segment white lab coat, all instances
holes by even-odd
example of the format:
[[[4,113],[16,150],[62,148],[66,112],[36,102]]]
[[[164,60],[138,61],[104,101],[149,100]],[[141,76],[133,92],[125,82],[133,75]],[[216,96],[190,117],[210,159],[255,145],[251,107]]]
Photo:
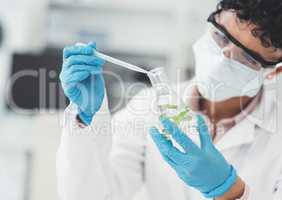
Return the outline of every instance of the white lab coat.
[[[158,118],[154,109],[154,92],[148,89],[142,92],[131,101],[125,109],[111,117],[108,111],[106,100],[98,113],[94,117],[91,128],[80,129],[75,121],[76,109],[74,105],[70,105],[66,110],[62,136],[57,158],[57,172],[60,200],[131,200],[143,185],[149,199],[156,200],[197,200],[204,199],[200,193],[184,184],[170,167],[163,160],[148,134],[148,128],[158,123]],[[276,89],[270,89],[275,84],[265,85],[265,90],[260,104],[253,113],[226,133],[224,137],[215,144],[225,157],[236,169],[240,176],[250,188],[249,200],[282,200],[282,143],[281,130],[277,129],[278,122],[282,123],[281,119],[277,119],[277,106]]]

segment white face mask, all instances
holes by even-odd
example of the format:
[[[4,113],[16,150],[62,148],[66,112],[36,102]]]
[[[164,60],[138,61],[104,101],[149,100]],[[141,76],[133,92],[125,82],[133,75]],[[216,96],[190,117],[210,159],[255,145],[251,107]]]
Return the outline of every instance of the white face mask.
[[[258,71],[242,64],[238,62],[225,57],[220,48],[213,39],[209,32],[200,39],[200,40],[195,43],[193,47],[194,52],[196,61],[196,77],[198,89],[201,95],[205,98],[212,101],[216,102],[221,101],[235,97],[246,96],[250,97],[254,97],[258,93],[262,86],[263,82],[263,71],[262,69]]]

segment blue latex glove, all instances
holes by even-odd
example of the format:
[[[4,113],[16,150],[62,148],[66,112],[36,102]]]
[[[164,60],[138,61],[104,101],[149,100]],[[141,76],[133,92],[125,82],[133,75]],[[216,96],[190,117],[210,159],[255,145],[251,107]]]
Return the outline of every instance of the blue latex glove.
[[[97,57],[93,54],[93,50],[97,48],[94,42],[84,46],[80,45],[77,45],[64,48],[63,57],[63,63],[62,70],[60,74],[60,78],[63,90],[68,99],[77,105],[79,110],[79,117],[84,123],[88,125],[91,123],[92,119],[95,114],[100,108],[102,104],[104,96],[104,90],[105,86],[103,77],[102,72],[102,67],[105,61]]]
[[[237,177],[236,171],[234,169],[225,159],[222,155],[215,147],[212,142],[208,129],[202,117],[198,114],[197,119],[198,130],[200,135],[201,146],[200,148],[184,133],[178,128],[176,124],[165,118],[161,118],[161,122],[166,133],[170,133],[173,139],[183,148],[184,152],[173,146],[172,141],[166,139],[163,134],[162,135],[157,128],[150,128],[150,133],[153,139],[164,159],[176,172],[179,177],[188,185],[195,188],[204,194],[204,196],[208,198],[214,198],[222,195],[229,190],[236,181]]]

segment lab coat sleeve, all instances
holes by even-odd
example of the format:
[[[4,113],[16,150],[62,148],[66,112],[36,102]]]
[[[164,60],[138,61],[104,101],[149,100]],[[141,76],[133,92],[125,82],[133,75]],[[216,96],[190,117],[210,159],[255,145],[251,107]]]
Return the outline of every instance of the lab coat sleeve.
[[[57,154],[57,181],[60,200],[76,200],[81,199],[85,200],[100,199],[106,199],[110,194],[109,186],[107,182],[106,173],[105,169],[102,168],[105,161],[102,157],[107,158],[108,151],[112,139],[109,137],[110,131],[110,116],[107,110],[106,102],[104,102],[99,112],[94,117],[91,126],[84,128],[79,127],[76,119],[77,109],[75,105],[71,103],[65,111],[63,122],[63,127],[60,145]]]
[[[105,100],[100,110],[94,117],[90,127],[83,128],[79,128],[76,120],[77,110],[74,105],[70,105],[65,112],[65,119],[61,141],[57,155],[57,169],[58,189],[59,195],[61,200],[76,200],[80,199],[87,200],[102,200],[106,199],[117,200],[130,200],[142,186],[144,179],[143,174],[145,151],[144,131],[143,127],[136,129],[135,123],[138,123],[138,118],[125,109],[117,114],[111,119],[106,101]]]

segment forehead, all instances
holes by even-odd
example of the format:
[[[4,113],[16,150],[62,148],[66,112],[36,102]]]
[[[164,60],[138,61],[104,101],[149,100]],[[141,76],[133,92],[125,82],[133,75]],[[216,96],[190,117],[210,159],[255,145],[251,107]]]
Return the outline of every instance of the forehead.
[[[256,52],[262,57],[266,60],[270,61],[274,61],[278,60],[282,58],[282,50],[274,48],[275,47],[269,47],[267,48],[263,46],[260,39],[256,37],[254,37],[251,31],[256,27],[254,24],[248,23],[244,21],[241,21],[237,18],[235,13],[231,11],[222,11],[217,17],[217,22],[226,28],[227,31],[242,44],[247,47],[247,48]]]

